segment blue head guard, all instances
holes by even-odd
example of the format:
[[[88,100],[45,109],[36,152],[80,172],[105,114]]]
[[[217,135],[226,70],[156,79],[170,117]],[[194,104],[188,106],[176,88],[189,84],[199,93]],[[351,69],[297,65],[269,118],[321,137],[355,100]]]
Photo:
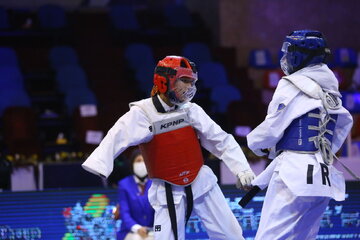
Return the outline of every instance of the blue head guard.
[[[327,46],[326,42],[321,32],[317,31],[309,30],[302,30],[298,31],[294,31],[286,37],[281,50],[284,54],[280,61],[281,67],[284,73],[287,75],[291,74],[307,66],[312,64],[325,63],[326,59],[330,54],[330,50]]]

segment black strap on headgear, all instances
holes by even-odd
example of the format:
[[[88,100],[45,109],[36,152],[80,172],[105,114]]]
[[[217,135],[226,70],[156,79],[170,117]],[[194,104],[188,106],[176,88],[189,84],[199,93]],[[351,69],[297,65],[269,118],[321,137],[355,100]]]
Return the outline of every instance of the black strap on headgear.
[[[314,57],[324,55],[324,58],[322,62],[325,63],[328,57],[331,53],[330,49],[328,47],[324,47],[316,49],[309,49],[293,45],[290,45],[288,48],[288,52],[296,52],[294,51],[301,52],[307,54],[307,56],[298,67],[295,68],[294,71],[295,72],[307,66]]]
[[[163,76],[165,75],[163,74],[168,75],[173,75],[175,76],[177,72],[175,69],[169,67],[157,66],[155,69],[155,73],[160,75]]]
[[[165,78],[166,80],[167,89],[169,89],[169,83],[170,85],[169,76],[175,76],[177,74],[177,70],[173,69],[169,67],[167,67],[157,66],[155,69],[154,73],[159,75]]]

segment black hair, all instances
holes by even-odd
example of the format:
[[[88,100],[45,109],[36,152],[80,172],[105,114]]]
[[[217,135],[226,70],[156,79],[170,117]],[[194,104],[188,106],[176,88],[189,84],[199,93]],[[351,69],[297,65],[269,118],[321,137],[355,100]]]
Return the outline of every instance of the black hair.
[[[129,167],[131,171],[132,174],[134,174],[133,165],[136,158],[140,155],[142,155],[140,150],[139,148],[135,148],[131,153],[129,158],[128,159]]]

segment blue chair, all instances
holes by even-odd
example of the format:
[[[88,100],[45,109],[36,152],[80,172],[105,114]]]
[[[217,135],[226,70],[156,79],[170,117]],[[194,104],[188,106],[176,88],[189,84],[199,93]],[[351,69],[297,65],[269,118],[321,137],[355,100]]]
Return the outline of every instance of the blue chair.
[[[0,47],[0,67],[3,66],[18,66],[18,60],[16,52],[12,47]]]
[[[17,106],[31,107],[31,103],[30,98],[26,91],[25,90],[20,88],[16,89],[10,88],[11,89],[3,88],[0,91],[0,116],[2,116],[5,110],[10,107],[19,107]]]
[[[209,47],[205,43],[199,42],[190,42],[192,43],[188,43],[183,47],[182,51],[182,55],[188,58],[192,61],[197,65],[199,65],[203,63],[212,61],[212,58],[211,53]]]
[[[360,93],[358,92],[341,92],[342,96],[342,101],[343,105],[347,110],[353,114],[359,114],[360,112]]]
[[[55,70],[59,70],[62,67],[70,65],[79,65],[78,56],[76,52],[73,47],[69,46],[55,46],[50,49],[49,55],[49,59],[51,67]]]
[[[284,75],[284,74],[281,69],[277,68],[278,69],[269,69],[264,73],[263,84],[262,83],[263,88],[273,90],[277,87],[279,81]]]
[[[202,82],[198,82],[206,88],[212,88],[221,85],[227,85],[228,83],[227,74],[223,64],[216,62],[208,62],[199,65],[199,80]]]
[[[0,28],[1,30],[5,30],[9,29],[10,26],[8,20],[8,14],[6,9],[2,7],[0,7]]]
[[[88,82],[87,77],[83,69],[79,66],[78,66],[72,65],[74,66],[66,66],[59,69],[56,74],[56,78],[55,78],[58,85],[58,89],[63,93],[66,93],[73,90],[80,90],[83,88],[87,88],[88,86]]]
[[[194,26],[193,22],[192,17],[190,12],[186,6],[182,4],[170,4],[165,7],[163,12],[166,20],[166,22],[170,27],[181,28],[190,28]]]
[[[352,68],[355,68],[357,65],[357,53],[354,49],[350,48],[349,48],[344,47],[335,49],[333,55],[333,61],[329,63],[330,67]]]
[[[124,54],[124,56],[131,69],[136,71],[138,69],[142,66],[149,65],[155,66],[155,62],[152,49],[148,44],[140,43],[134,43],[126,46]]]
[[[360,89],[360,67],[357,67],[354,71],[352,77],[352,88],[356,89]]]
[[[82,88],[80,89],[68,91],[65,95],[65,104],[67,111],[68,115],[71,116],[74,112],[80,105],[87,104],[93,104],[97,105],[97,101],[95,96],[93,92],[88,88]]]
[[[57,5],[53,4],[47,4],[39,7],[38,12],[38,17],[41,28],[49,30],[52,29],[61,29],[66,27],[67,25],[67,17],[64,9],[61,7]]]
[[[140,26],[138,22],[136,14],[132,6],[128,5],[124,5],[118,4],[118,5],[111,6],[109,15],[112,23],[116,30],[139,30]]]
[[[240,91],[235,87],[231,85],[227,84],[229,85],[222,85],[212,88],[210,96],[211,100],[213,104],[213,112],[223,114],[227,112],[229,104],[232,102],[236,101],[240,101],[242,99]]]
[[[16,89],[24,89],[24,81],[23,76],[18,67],[12,66],[0,66],[0,84],[1,88],[5,90]]]
[[[135,76],[138,86],[142,93],[149,95],[153,86],[153,81],[152,81],[154,73],[155,66],[153,65],[144,65],[136,71]]]
[[[248,61],[248,63],[250,67],[264,69],[269,68],[273,68],[277,66],[273,64],[271,54],[269,50],[267,49],[252,49],[249,54]]]

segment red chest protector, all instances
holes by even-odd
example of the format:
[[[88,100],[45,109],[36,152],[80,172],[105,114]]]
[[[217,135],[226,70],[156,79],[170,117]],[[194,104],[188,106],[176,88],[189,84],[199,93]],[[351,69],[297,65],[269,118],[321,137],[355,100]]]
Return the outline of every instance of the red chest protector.
[[[179,115],[178,118],[173,118],[169,121],[163,121],[159,124],[160,128],[167,128],[160,133],[155,134],[152,140],[147,143],[140,144],[140,148],[144,158],[148,173],[150,178],[157,178],[176,185],[188,185],[193,182],[203,164],[203,158],[199,141],[194,129],[184,120],[183,115]],[[156,123],[153,123],[154,127],[156,127]],[[180,123],[181,127],[178,126]]]

